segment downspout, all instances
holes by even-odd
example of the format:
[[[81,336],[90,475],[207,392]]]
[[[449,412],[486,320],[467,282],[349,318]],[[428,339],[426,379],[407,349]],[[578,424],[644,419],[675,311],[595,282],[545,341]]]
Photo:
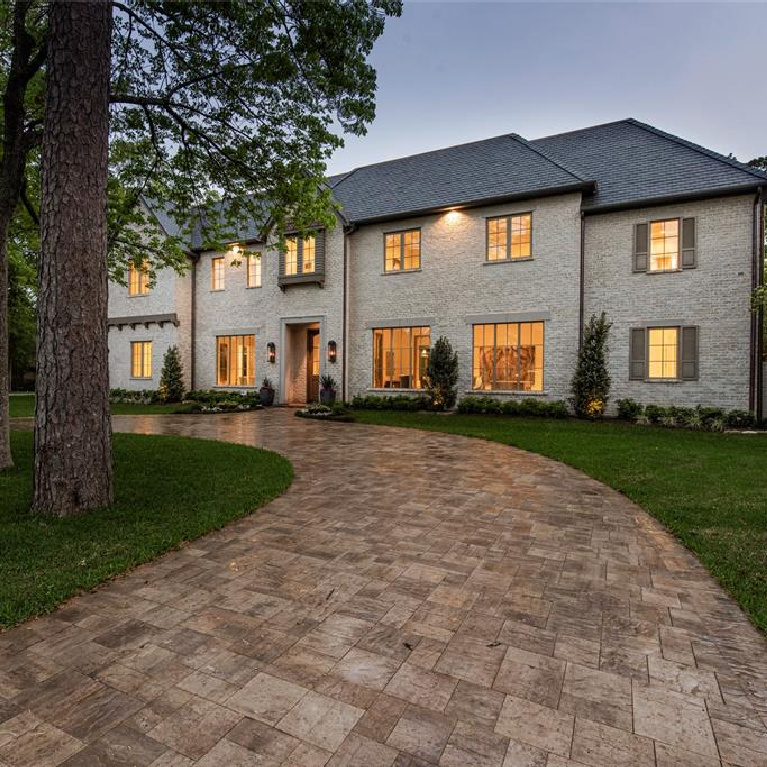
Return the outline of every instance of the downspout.
[[[190,378],[190,386],[191,390],[196,390],[196,339],[197,317],[197,265],[199,258],[199,254],[192,254],[191,279],[191,307],[190,352],[190,365],[191,369]]]
[[[348,239],[352,227],[346,226],[343,227],[343,312],[342,343],[342,400],[346,402],[348,387],[347,376],[348,334]]]
[[[582,347],[584,331],[585,293],[585,215],[581,209],[580,220],[580,274],[579,297],[579,317],[578,346],[579,352]]]
[[[763,379],[764,365],[764,309],[760,309],[751,313],[751,342],[752,346],[750,378],[749,407],[755,414],[758,420],[763,419],[763,391],[764,383]],[[752,274],[752,291],[760,287],[764,284],[765,219],[764,214],[765,209],[764,188],[759,188],[754,205],[754,250]]]

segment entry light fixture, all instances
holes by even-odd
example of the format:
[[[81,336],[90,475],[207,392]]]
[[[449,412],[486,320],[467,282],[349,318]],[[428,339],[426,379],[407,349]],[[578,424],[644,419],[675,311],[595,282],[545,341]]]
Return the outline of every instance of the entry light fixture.
[[[328,342],[328,359],[329,363],[336,363],[337,359],[337,343],[332,340]]]
[[[267,344],[267,359],[270,364],[274,364],[276,360],[276,346],[272,341]]]

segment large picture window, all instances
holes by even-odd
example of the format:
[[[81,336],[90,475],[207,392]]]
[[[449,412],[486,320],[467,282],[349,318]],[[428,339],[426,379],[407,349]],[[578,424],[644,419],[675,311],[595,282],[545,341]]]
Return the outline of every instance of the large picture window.
[[[486,235],[486,261],[518,260],[532,257],[531,238],[532,213],[487,218],[486,223],[487,230]]]
[[[149,277],[145,263],[138,267],[131,261],[129,264],[129,296],[142,296],[149,294]]]
[[[525,323],[482,324],[473,326],[473,389],[480,390],[521,391],[543,391],[544,350],[544,322]]]
[[[217,336],[217,386],[248,387],[255,387],[255,335],[250,335]]]
[[[397,389],[417,389],[424,388],[430,348],[430,327],[394,327],[392,328],[377,328],[373,330],[373,384],[374,388]]]
[[[384,234],[385,272],[411,271],[420,269],[421,263],[421,234],[419,228],[410,230]]]
[[[142,342],[131,342],[131,378],[152,378],[152,341],[144,341]]]

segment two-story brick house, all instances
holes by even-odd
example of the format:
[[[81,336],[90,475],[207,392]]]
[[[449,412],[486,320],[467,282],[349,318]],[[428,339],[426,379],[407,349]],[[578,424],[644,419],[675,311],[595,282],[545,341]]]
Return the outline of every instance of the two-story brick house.
[[[363,167],[327,180],[340,208],[336,227],[304,240],[288,236],[286,250],[247,234],[224,253],[190,249],[190,270],[183,276],[164,270],[149,291],[140,272],[132,272],[130,287],[110,286],[110,372],[113,387],[150,389],[158,387],[162,356],[170,343],[181,348],[189,388],[255,388],[265,376],[273,380],[280,403],[302,403],[316,398],[319,374],[329,373],[338,380],[342,395],[417,391],[422,385],[429,347],[440,334],[448,337],[459,355],[459,393],[567,398],[584,321],[604,310],[612,322],[609,361],[614,398],[631,397],[644,402],[760,409],[763,394],[761,318],[750,311],[750,294],[762,279],[766,174],[631,119],[532,141],[511,134]],[[159,214],[159,224],[171,229],[173,220]]]

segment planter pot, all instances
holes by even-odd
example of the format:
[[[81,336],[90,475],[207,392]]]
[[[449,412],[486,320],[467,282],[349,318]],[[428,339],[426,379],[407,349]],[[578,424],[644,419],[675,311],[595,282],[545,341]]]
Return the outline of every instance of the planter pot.
[[[260,390],[260,401],[262,406],[267,407],[273,405],[275,393],[274,389],[270,388],[266,388],[262,387]]]
[[[319,395],[320,399],[320,404],[324,405],[329,406],[334,404],[336,400],[336,391],[333,389],[320,389]]]

